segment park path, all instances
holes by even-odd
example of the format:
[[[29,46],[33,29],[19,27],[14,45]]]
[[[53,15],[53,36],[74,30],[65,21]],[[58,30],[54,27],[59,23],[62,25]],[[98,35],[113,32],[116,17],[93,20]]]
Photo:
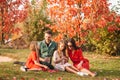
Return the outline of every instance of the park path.
[[[0,62],[8,62],[13,61],[13,59],[5,56],[0,56]]]

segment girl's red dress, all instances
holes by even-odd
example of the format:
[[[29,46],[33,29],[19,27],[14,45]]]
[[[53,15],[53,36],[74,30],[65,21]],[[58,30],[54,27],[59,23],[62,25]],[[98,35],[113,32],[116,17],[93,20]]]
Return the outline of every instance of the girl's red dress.
[[[74,51],[74,52],[73,54],[71,50],[68,50],[68,54],[70,58],[73,63],[73,64],[76,68],[80,70],[80,69],[84,68],[89,69],[89,61],[83,57],[82,50],[80,49],[78,49]],[[82,61],[83,61],[82,67],[77,65]]]
[[[26,67],[30,69],[37,68],[38,69],[42,69],[42,68],[34,63],[34,61],[37,61],[37,55],[35,51],[32,51],[28,57],[27,61],[26,62]]]

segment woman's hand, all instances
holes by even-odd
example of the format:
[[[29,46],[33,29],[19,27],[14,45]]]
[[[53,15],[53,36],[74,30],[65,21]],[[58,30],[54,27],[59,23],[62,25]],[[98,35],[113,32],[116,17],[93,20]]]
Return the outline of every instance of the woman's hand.
[[[80,61],[80,63],[76,66],[81,67],[82,66],[83,62],[84,61]]]

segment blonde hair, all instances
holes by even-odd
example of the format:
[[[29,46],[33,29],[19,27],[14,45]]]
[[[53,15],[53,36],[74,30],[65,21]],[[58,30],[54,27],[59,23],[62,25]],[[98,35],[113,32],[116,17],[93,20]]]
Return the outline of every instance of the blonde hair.
[[[62,39],[59,43],[58,46],[58,48],[57,52],[58,50],[58,54],[61,58],[62,55],[61,54],[62,51],[64,53],[62,54],[66,57],[67,57],[67,53],[66,44],[65,40]],[[64,44],[64,49],[61,51],[60,48],[60,44]]]
[[[30,47],[29,47],[31,51],[35,51],[39,61],[39,54],[38,50],[37,41],[33,41],[30,43]]]
[[[29,47],[31,51],[36,51],[37,46],[37,42],[36,41],[32,41],[30,44],[30,47]]]

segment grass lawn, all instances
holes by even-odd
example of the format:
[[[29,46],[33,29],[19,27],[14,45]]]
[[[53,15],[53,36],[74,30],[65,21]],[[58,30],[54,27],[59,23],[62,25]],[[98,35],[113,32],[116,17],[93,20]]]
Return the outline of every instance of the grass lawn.
[[[98,76],[97,76],[93,78],[89,76],[81,77],[77,75],[71,73],[65,72],[60,72],[52,73],[40,71],[34,71],[22,72],[20,69],[20,65],[16,65],[12,63],[14,62],[6,62],[2,63],[1,61],[0,66],[0,80],[61,80],[60,78],[62,78],[62,80],[116,80],[120,80],[120,57],[116,57],[102,56],[97,54],[93,54],[89,52],[90,53],[86,52],[83,52],[85,57],[87,57],[89,59],[90,63],[91,71],[94,71],[98,73]],[[27,49],[18,50],[12,49],[0,49],[0,55],[4,56],[8,56],[18,61],[24,61],[26,60],[29,53],[29,50]]]

